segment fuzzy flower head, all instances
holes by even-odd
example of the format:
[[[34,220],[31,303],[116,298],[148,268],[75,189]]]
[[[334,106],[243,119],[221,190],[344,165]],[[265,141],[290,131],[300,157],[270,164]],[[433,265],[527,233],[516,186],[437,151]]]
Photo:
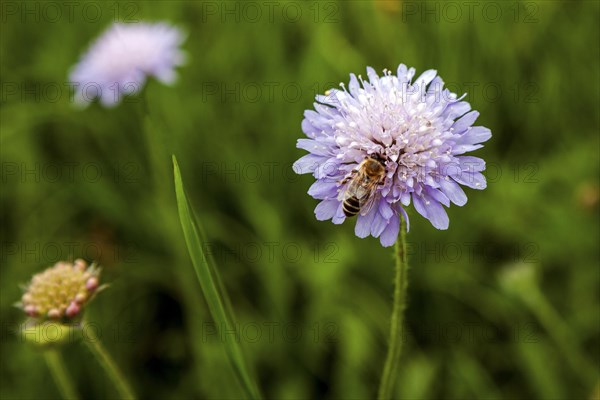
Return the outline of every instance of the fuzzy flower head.
[[[405,208],[412,202],[417,212],[426,218],[438,229],[448,229],[449,220],[444,207],[453,203],[462,207],[468,200],[461,185],[476,189],[485,189],[486,181],[481,172],[486,168],[483,159],[463,155],[479,148],[491,137],[491,130],[481,126],[472,126],[479,113],[471,110],[469,103],[443,87],[444,83],[434,70],[426,71],[413,81],[415,70],[400,64],[395,75],[386,70],[380,78],[372,68],[367,68],[368,81],[351,73],[348,88],[341,84],[342,90],[331,89],[323,96],[317,96],[314,110],[307,110],[301,127],[308,138],[298,140],[297,147],[309,151],[293,165],[297,173],[312,173],[316,180],[307,193],[320,201],[315,210],[316,218],[339,224],[356,213],[355,234],[362,238],[369,236],[379,237],[383,246],[390,246],[396,241],[399,231],[400,214],[409,224]]]
[[[74,318],[79,315],[85,305],[92,299],[93,295],[102,289],[99,285],[100,270],[93,265],[89,266],[84,260],[78,259],[72,263],[68,262],[59,262],[40,273],[34,275],[30,283],[26,286],[25,291],[18,306],[23,309],[28,316],[38,319],[66,320]]]
[[[75,102],[83,107],[98,97],[104,106],[113,106],[120,102],[122,95],[139,93],[147,78],[151,76],[166,84],[172,84],[176,79],[175,67],[182,65],[185,60],[185,54],[178,48],[185,38],[182,32],[177,28],[165,23],[147,23],[125,24],[115,23],[97,39],[71,72],[70,77],[76,88]]]

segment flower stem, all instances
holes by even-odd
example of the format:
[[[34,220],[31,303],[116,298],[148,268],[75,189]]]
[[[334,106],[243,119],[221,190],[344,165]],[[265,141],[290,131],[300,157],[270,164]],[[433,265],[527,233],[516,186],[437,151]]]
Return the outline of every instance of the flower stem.
[[[394,298],[390,329],[389,346],[385,364],[378,392],[378,400],[384,400],[391,399],[398,374],[398,366],[401,353],[403,316],[405,307],[405,302],[407,286],[407,278],[408,266],[406,248],[406,222],[401,217],[400,237],[395,246],[396,268],[394,286]]]
[[[122,373],[102,345],[93,328],[86,331],[87,337],[84,341],[112,381],[121,399],[135,399],[135,396],[131,388],[125,379]]]
[[[77,399],[79,398],[65,368],[61,355],[56,349],[48,349],[43,352],[51,373],[61,394],[64,399]]]

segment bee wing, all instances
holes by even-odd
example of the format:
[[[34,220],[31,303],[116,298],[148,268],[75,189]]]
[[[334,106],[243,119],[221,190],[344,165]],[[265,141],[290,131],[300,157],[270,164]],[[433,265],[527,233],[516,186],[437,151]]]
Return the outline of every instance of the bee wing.
[[[357,177],[355,176],[345,187],[341,187],[339,191],[338,200],[342,201],[354,196],[358,196],[359,183]]]
[[[361,204],[360,214],[364,216],[367,215],[375,203],[376,198],[380,197],[379,196],[378,194],[374,193],[365,201],[365,202],[362,206]]]
[[[338,189],[338,193],[337,200],[342,201],[346,198],[346,194],[348,191],[349,184],[345,186],[343,186]]]
[[[360,214],[364,216],[370,211],[374,204],[376,199],[380,198],[377,190],[378,183],[374,181],[374,182],[370,183],[366,190],[369,195],[364,201],[361,205],[361,209]]]

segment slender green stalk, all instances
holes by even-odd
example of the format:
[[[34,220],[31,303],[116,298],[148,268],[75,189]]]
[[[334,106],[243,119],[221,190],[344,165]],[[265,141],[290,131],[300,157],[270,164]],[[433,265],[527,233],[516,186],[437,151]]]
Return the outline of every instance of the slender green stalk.
[[[396,268],[394,286],[394,300],[390,328],[389,347],[379,388],[378,395],[378,400],[384,400],[391,399],[398,374],[398,366],[401,353],[402,341],[403,340],[402,333],[403,319],[407,286],[407,276],[408,266],[406,248],[406,224],[403,218],[401,218],[400,237],[396,243],[395,247],[396,263]]]
[[[90,350],[112,381],[121,399],[135,399],[135,396],[131,388],[125,379],[122,373],[102,345],[99,339],[95,333],[94,329],[90,329],[86,331],[86,339],[84,341]]]
[[[74,387],[64,365],[61,355],[56,349],[46,349],[43,353],[51,373],[61,394],[64,399],[79,399]]]
[[[226,291],[221,281],[218,271],[214,265],[214,260],[204,252],[202,244],[206,242],[200,225],[186,196],[179,167],[175,156],[173,157],[175,188],[181,225],[190,256],[201,288],[207,303],[210,312],[217,326],[225,332],[237,332],[233,311]],[[228,335],[224,335],[228,338],[224,341],[226,353],[242,388],[249,399],[262,399],[261,394],[250,367],[245,358],[239,340],[234,340]]]

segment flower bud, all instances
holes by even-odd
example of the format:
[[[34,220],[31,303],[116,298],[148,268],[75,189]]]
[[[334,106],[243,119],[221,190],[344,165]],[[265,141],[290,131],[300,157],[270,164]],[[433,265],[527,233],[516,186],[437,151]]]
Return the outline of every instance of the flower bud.
[[[88,291],[94,291],[97,287],[99,283],[99,281],[97,277],[94,276],[88,279],[85,286]]]
[[[80,307],[76,302],[72,302],[66,309],[66,315],[68,318],[72,318],[76,316],[79,312],[80,311]]]
[[[34,276],[22,296],[20,306],[29,317],[42,319],[63,320],[72,319],[80,314],[85,304],[91,300],[94,294],[98,291],[100,270],[93,265],[88,265],[83,259],[77,259],[73,263],[61,261]]]
[[[36,317],[37,315],[37,311],[35,306],[31,304],[29,304],[24,307],[24,311],[27,312],[25,313],[31,317]]]

